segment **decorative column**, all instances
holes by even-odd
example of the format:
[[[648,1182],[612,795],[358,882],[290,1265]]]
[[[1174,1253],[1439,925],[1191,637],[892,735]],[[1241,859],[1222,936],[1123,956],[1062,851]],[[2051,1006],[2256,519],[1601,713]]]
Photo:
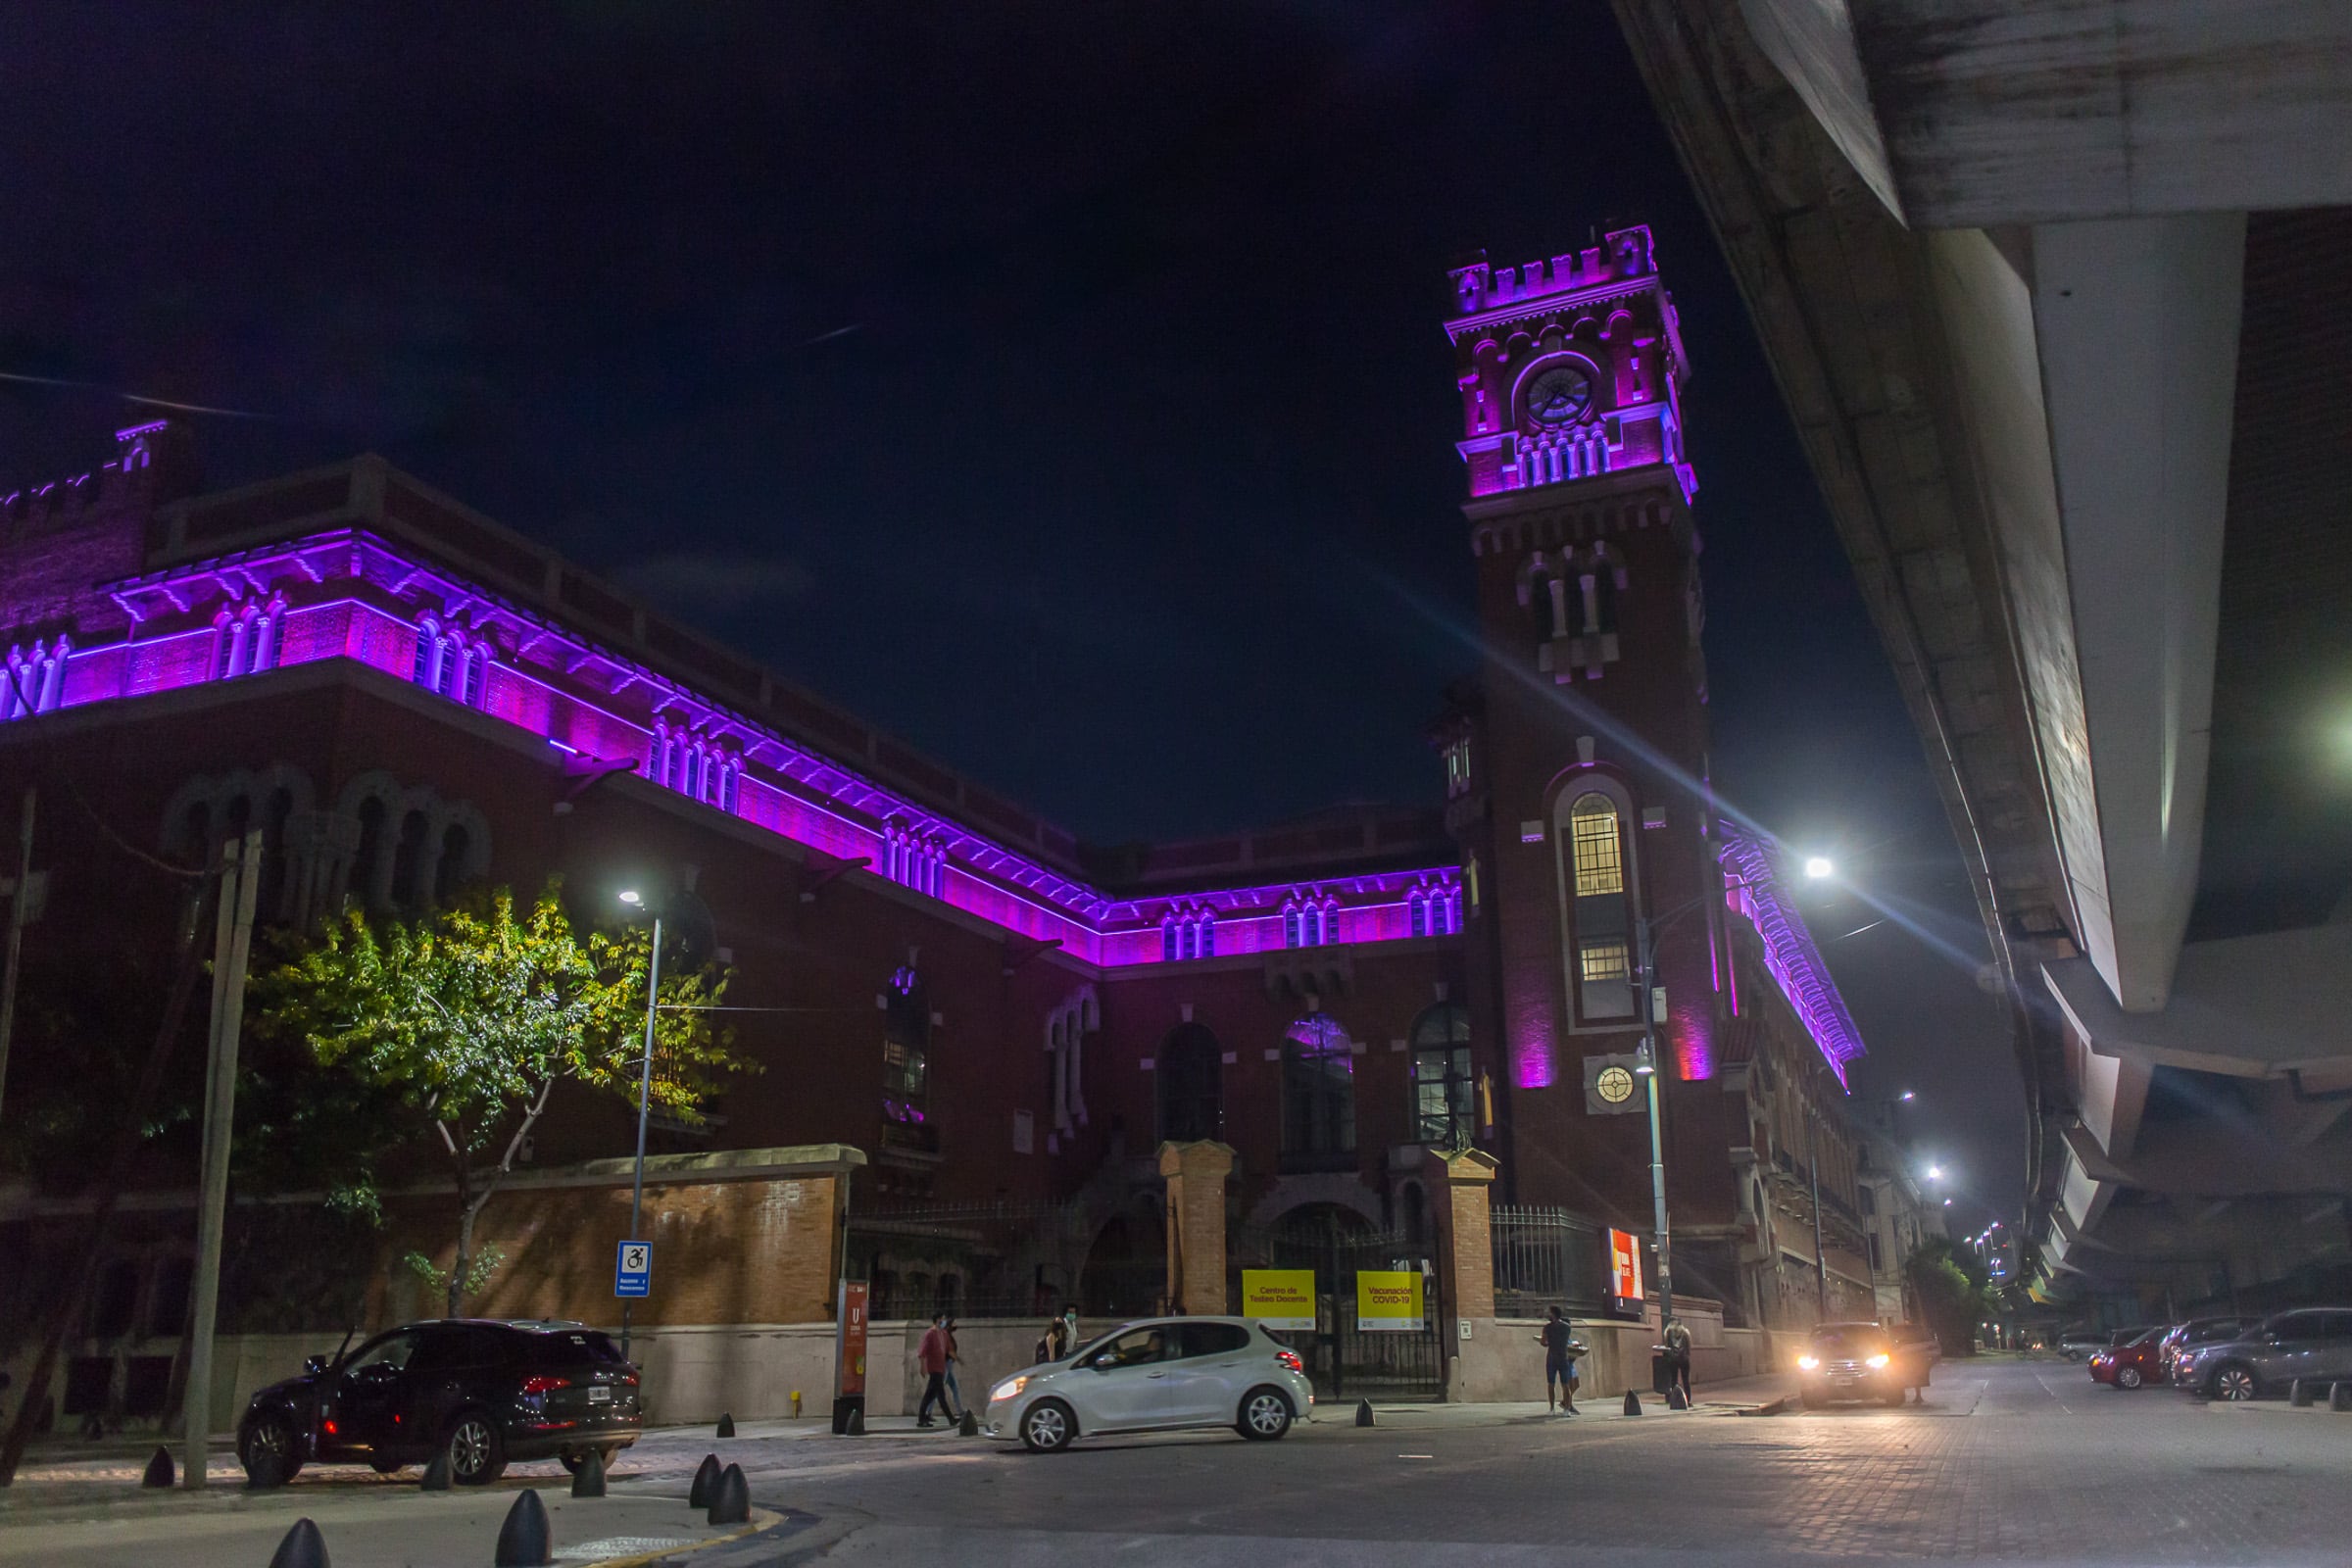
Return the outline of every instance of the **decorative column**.
[[[1214,1141],[1162,1143],[1158,1152],[1158,1169],[1166,1184],[1167,1295],[1172,1309],[1190,1315],[1221,1315],[1228,1311],[1225,1222],[1225,1188],[1236,1158],[1234,1149]]]
[[[1488,1384],[1498,1380],[1500,1344],[1495,1322],[1490,1190],[1500,1165],[1494,1156],[1475,1148],[1452,1151],[1431,1149],[1424,1153],[1423,1177],[1435,1232],[1437,1259],[1446,1311],[1438,1327],[1447,1352],[1446,1396],[1450,1402],[1502,1396]]]

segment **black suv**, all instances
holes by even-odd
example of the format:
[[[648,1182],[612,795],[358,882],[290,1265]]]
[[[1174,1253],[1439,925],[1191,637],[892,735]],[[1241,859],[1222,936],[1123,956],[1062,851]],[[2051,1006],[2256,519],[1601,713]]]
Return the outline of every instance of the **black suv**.
[[[377,1336],[347,1355],[309,1357],[305,1375],[264,1388],[255,1395],[238,1427],[238,1453],[249,1477],[268,1454],[283,1481],[309,1462],[366,1462],[383,1474],[446,1451],[453,1482],[476,1487],[496,1481],[510,1460],[558,1457],[575,1471],[593,1448],[608,1462],[641,1433],[639,1375],[604,1333],[573,1324],[446,1320],[406,1325]]]

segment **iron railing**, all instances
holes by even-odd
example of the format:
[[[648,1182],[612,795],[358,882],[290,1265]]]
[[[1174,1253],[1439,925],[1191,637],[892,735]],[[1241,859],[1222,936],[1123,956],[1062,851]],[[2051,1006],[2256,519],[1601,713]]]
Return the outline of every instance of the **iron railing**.
[[[1605,1246],[1598,1223],[1564,1208],[1497,1206],[1491,1213],[1495,1309],[1501,1317],[1541,1317],[1554,1304],[1574,1315],[1597,1314],[1606,1305]]]

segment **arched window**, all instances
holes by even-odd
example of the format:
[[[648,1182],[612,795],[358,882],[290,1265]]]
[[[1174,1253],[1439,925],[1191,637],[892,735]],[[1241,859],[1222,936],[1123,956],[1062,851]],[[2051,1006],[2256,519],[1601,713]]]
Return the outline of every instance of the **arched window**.
[[[1162,961],[1174,961],[1179,956],[1178,948],[1178,925],[1172,912],[1163,916],[1161,924],[1162,942]]]
[[[413,909],[421,902],[427,890],[425,882],[426,860],[430,848],[427,843],[429,827],[425,813],[412,808],[403,818],[393,858],[390,901],[398,909]]]
[[[1202,1025],[1189,1023],[1180,1026],[1162,1044],[1155,1062],[1159,1140],[1182,1142],[1215,1139],[1222,1137],[1221,1049],[1214,1035]]]
[[[443,647],[438,619],[428,615],[419,619],[416,626],[411,678],[413,683],[435,691],[439,684]]]
[[[1596,791],[1577,797],[1568,814],[1568,855],[1571,885],[1570,910],[1578,1011],[1587,1021],[1631,1018],[1636,1012],[1623,820],[1615,801]]]
[[[348,880],[349,896],[363,907],[372,907],[379,896],[377,891],[383,863],[387,809],[382,800],[370,795],[360,803],[356,812],[359,828],[359,842],[353,856]]]
[[[913,968],[905,965],[893,974],[884,994],[885,1035],[883,1046],[883,1146],[935,1153],[939,1143],[928,1113],[928,1046],[930,1015],[924,990]]]
[[[1293,1168],[1345,1168],[1354,1163],[1355,1129],[1352,1047],[1344,1029],[1324,1014],[1314,1013],[1301,1018],[1287,1031],[1282,1057],[1283,1160]]]
[[[466,827],[452,823],[445,829],[439,858],[434,870],[433,896],[435,904],[446,904],[463,883],[470,841]]]
[[[1468,1143],[1475,1135],[1476,1109],[1468,1011],[1462,1004],[1447,1003],[1429,1007],[1414,1023],[1411,1039],[1416,1136],[1419,1142],[1444,1146]]]

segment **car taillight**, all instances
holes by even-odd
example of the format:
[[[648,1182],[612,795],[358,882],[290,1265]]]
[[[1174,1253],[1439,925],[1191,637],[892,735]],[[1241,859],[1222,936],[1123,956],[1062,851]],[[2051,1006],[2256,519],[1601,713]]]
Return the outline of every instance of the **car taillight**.
[[[337,1423],[330,1418],[322,1422],[323,1431],[326,1435],[331,1436],[337,1435],[338,1431]]]
[[[640,1381],[639,1375],[633,1371],[624,1374],[623,1381],[626,1387],[639,1387]]]
[[[1303,1373],[1303,1363],[1301,1358],[1296,1351],[1286,1348],[1275,1351],[1275,1357],[1279,1363],[1294,1372]]]
[[[561,1376],[547,1375],[533,1375],[523,1379],[521,1383],[521,1393],[527,1396],[544,1394],[559,1389],[569,1386],[569,1379]]]

